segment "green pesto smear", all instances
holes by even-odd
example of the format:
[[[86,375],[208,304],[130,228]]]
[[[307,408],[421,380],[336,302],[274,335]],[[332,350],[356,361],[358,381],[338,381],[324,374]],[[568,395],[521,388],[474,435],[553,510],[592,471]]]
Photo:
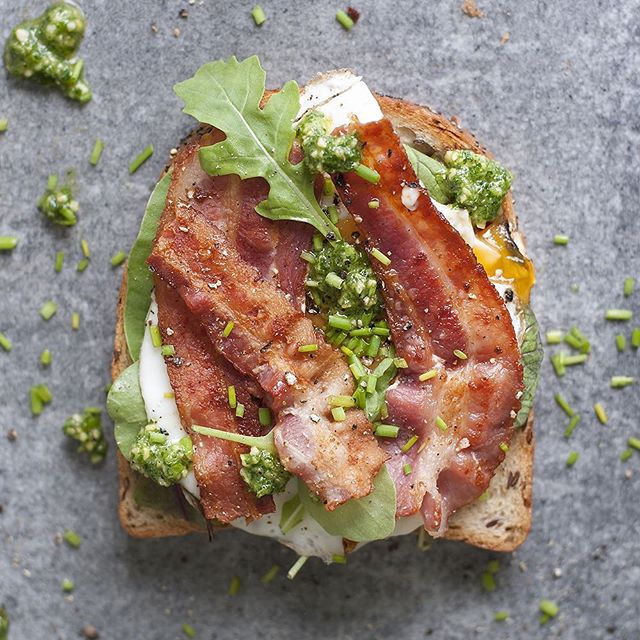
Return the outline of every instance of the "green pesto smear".
[[[7,71],[16,76],[33,79],[47,85],[57,86],[68,97],[85,104],[92,98],[92,92],[84,76],[84,62],[76,55],[82,41],[86,27],[85,17],[81,9],[73,4],[62,2],[53,4],[38,18],[25,21],[13,28],[5,44],[3,60]]]
[[[312,173],[338,173],[350,171],[360,163],[361,155],[361,145],[355,133],[337,136],[330,135],[328,128],[328,120],[319,111],[310,111],[301,121],[297,129],[297,135],[304,152],[304,161]]]
[[[268,450],[252,447],[249,453],[241,454],[242,467],[240,474],[250,490],[259,498],[281,492],[286,486],[291,474],[285,470],[277,455]]]
[[[77,222],[77,213],[79,209],[79,204],[73,197],[71,181],[70,175],[67,183],[63,185],[59,185],[57,176],[50,176],[48,180],[46,190],[39,200],[38,205],[39,210],[52,222],[61,226],[74,226]]]
[[[74,414],[66,420],[63,426],[63,433],[68,437],[78,442],[78,452],[87,455],[92,463],[96,464],[102,461],[105,457],[107,450],[107,442],[104,435],[101,420],[101,411],[99,408],[89,407],[84,410],[83,414]]]

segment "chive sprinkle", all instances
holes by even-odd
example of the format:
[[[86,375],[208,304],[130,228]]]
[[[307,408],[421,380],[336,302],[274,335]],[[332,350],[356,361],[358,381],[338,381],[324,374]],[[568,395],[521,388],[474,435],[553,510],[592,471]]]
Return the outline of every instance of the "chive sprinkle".
[[[563,410],[568,417],[573,417],[575,414],[575,412],[570,406],[566,400],[560,392],[555,394],[554,398],[559,407]]]
[[[59,250],[56,254],[55,263],[55,269],[56,273],[60,273],[63,267],[64,261],[64,252]]]
[[[111,266],[113,267],[117,267],[121,265],[126,259],[127,258],[127,254],[123,251],[119,251],[113,255],[110,260]]]
[[[566,336],[564,337],[564,341],[575,349],[583,353],[590,353],[591,347],[589,342],[585,335],[575,326],[570,329],[570,330]]]
[[[88,243],[86,239],[82,239],[81,242],[81,246],[82,252],[85,258],[89,258],[90,256],[90,252]]]
[[[489,571],[484,571],[481,576],[481,583],[484,589],[488,592],[493,592],[496,588],[496,584],[494,574]]]
[[[558,234],[554,236],[553,240],[554,244],[559,245],[566,246],[569,242],[569,235]]]
[[[163,357],[171,357],[175,355],[175,347],[171,344],[166,344],[161,347],[161,353]]]
[[[261,581],[263,584],[267,584],[273,581],[275,577],[276,577],[280,570],[280,566],[274,563],[269,570],[261,577]]]
[[[89,162],[92,166],[96,166],[98,163],[102,154],[104,147],[104,142],[100,139],[96,139],[95,143],[90,156]]]
[[[245,413],[245,405],[241,403],[238,402],[236,406],[235,416],[239,418],[243,418]]]
[[[539,608],[542,613],[547,616],[551,618],[555,617],[558,613],[559,609],[556,603],[547,599],[542,599],[539,604]]]
[[[196,632],[194,628],[190,625],[188,623],[184,623],[182,626],[182,630],[185,635],[190,638],[195,638],[196,636]]]
[[[152,155],[154,151],[154,148],[152,144],[150,144],[130,163],[129,168],[129,173],[130,175],[136,172],[144,162],[146,162]]]
[[[337,21],[344,29],[348,31],[352,29],[355,24],[353,20],[346,12],[342,10],[338,10],[335,17]]]
[[[299,557],[292,567],[288,570],[287,577],[288,579],[293,580],[300,570],[304,565],[308,559],[308,556],[299,556]]]
[[[2,333],[0,333],[0,346],[4,351],[9,352],[12,350],[12,344],[10,340]]]
[[[172,391],[168,391],[170,392],[164,392],[163,397],[169,399],[174,399],[175,397],[175,393]]]
[[[251,11],[251,15],[253,19],[256,26],[261,26],[266,20],[266,16],[263,9],[260,5],[256,5]]]
[[[635,279],[631,277],[627,277],[624,281],[623,286],[623,292],[625,297],[628,297],[632,295],[634,290],[635,284]]]
[[[626,462],[633,454],[633,452],[630,448],[626,448],[620,455],[620,459],[622,462]]]
[[[421,382],[427,381],[433,378],[437,375],[437,371],[436,369],[432,369],[430,370],[425,372],[419,375],[418,379]]]
[[[435,422],[436,426],[442,431],[447,431],[448,427],[444,420],[439,416],[437,416]]]
[[[409,463],[407,463],[403,465],[403,472],[405,476],[410,475],[412,472],[412,465]]]
[[[399,431],[399,427],[394,425],[386,424],[378,424],[375,429],[375,435],[379,437],[394,438],[398,436]]]
[[[378,209],[380,205],[380,203],[378,199],[373,199],[368,202],[368,208],[373,209]]]
[[[308,344],[302,345],[298,348],[298,352],[303,353],[310,353],[318,351],[319,347],[318,344],[313,343],[315,344]]]
[[[18,242],[18,238],[10,236],[0,236],[0,250],[13,250],[17,246]]]
[[[507,443],[503,442],[502,441],[499,445],[499,449],[504,453],[507,453],[509,450],[509,446]]]
[[[626,347],[626,337],[622,334],[617,334],[615,338],[616,347],[619,353],[620,352],[624,352],[624,351]]]
[[[579,452],[575,451],[571,451],[568,455],[566,462],[566,466],[568,467],[572,467],[577,461],[579,457]]]
[[[63,538],[71,547],[75,548],[79,548],[81,545],[81,539],[79,535],[73,530],[68,529],[63,532]]]
[[[623,388],[627,386],[632,385],[635,381],[635,377],[625,376],[613,376],[610,381],[611,388]]]
[[[62,591],[66,593],[70,593],[74,591],[75,585],[73,581],[69,579],[66,578],[62,580],[61,585]]]
[[[570,420],[569,424],[566,429],[564,433],[564,438],[570,438],[573,432],[577,426],[580,420],[580,416],[576,413]]]
[[[376,170],[369,167],[363,164],[359,164],[354,170],[355,173],[364,180],[368,182],[373,184],[377,184],[380,180],[380,174]]]
[[[561,344],[563,337],[563,333],[559,330],[551,330],[546,332],[546,341],[548,345],[557,344]]]
[[[40,310],[40,314],[42,318],[46,321],[50,320],[55,314],[57,310],[57,305],[52,301],[46,301]]]
[[[226,338],[230,335],[235,325],[234,321],[229,321],[225,326],[222,332],[222,337]]]
[[[266,427],[271,426],[272,421],[271,412],[269,408],[259,408],[258,412],[258,416],[260,425]]]
[[[306,250],[301,252],[300,256],[302,259],[310,264],[314,264],[316,260],[316,258],[314,254]]]
[[[336,564],[343,564],[343,565],[347,564],[347,556],[342,554],[333,554],[332,557],[332,562]]]
[[[347,419],[346,418],[346,413],[344,408],[342,407],[335,407],[331,409],[332,416],[334,421],[337,422],[342,422]]]
[[[408,452],[416,443],[418,440],[418,435],[414,435],[402,446],[401,451],[404,453]]]
[[[37,416],[41,414],[43,410],[43,403],[35,387],[30,387],[29,393],[31,412],[33,416]]]
[[[388,267],[391,263],[390,258],[383,253],[377,248],[373,248],[370,253],[370,255],[384,265]]]
[[[457,349],[453,351],[453,354],[458,358],[462,360],[466,360],[468,357],[465,352]]]
[[[85,258],[83,258],[77,263],[76,270],[81,273],[84,272],[89,265],[89,259]]]
[[[162,338],[160,330],[158,325],[149,325],[149,331],[152,343],[155,348],[160,348],[162,345]]]
[[[584,363],[588,358],[587,354],[581,354],[577,355],[572,355],[564,356],[563,361],[564,366],[571,366]]]
[[[72,312],[71,319],[71,326],[72,330],[78,330],[80,326],[80,323],[81,319],[80,314],[76,312]]]
[[[344,282],[343,279],[333,272],[329,272],[325,278],[325,283],[332,287],[337,289],[341,289]]]
[[[50,350],[49,349],[45,349],[41,352],[40,359],[40,364],[45,367],[50,365],[52,361],[52,355]]]
[[[506,611],[502,610],[495,613],[494,618],[495,622],[502,622],[506,621],[509,617],[509,613]]]
[[[640,347],[640,328],[635,328],[632,330],[631,337],[631,344],[632,348],[636,349]]]
[[[0,133],[7,131],[8,127],[8,119],[6,118],[0,118]]]
[[[330,395],[328,401],[330,406],[335,407],[342,407],[349,408],[355,406],[355,401],[352,396],[342,395]]]
[[[550,360],[554,369],[555,374],[559,377],[565,376],[566,371],[564,360],[566,354],[561,351],[551,356]]]
[[[233,596],[237,595],[241,587],[241,582],[239,576],[233,576],[230,583],[228,591],[229,595]]]
[[[497,574],[500,568],[500,564],[499,561],[494,559],[494,560],[489,561],[487,564],[487,571],[493,574]]]
[[[628,440],[628,446],[636,450],[640,450],[640,438],[636,437],[630,437]]]
[[[334,195],[336,191],[336,189],[331,178],[325,178],[323,185],[323,196],[330,197]]]
[[[602,425],[607,424],[608,420],[608,417],[602,404],[597,402],[594,406],[594,411],[597,418]]]
[[[328,326],[345,331],[350,331],[352,327],[351,321],[347,317],[339,315],[328,315]]]
[[[228,403],[230,408],[235,409],[237,405],[237,399],[235,386],[231,385],[227,387]]]
[[[626,309],[608,309],[605,314],[605,319],[613,321],[627,321],[631,320],[633,316],[633,311]]]

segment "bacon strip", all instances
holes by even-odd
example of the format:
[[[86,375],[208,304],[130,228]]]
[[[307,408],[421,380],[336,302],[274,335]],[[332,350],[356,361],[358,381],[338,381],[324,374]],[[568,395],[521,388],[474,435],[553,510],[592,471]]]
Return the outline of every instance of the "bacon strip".
[[[289,240],[289,247],[280,247],[273,255],[272,263],[280,265],[274,275],[285,285],[278,289],[276,281],[266,279],[268,259],[256,259],[254,255],[267,256],[271,244],[264,233],[273,232],[269,225],[244,237],[242,220],[246,213],[245,199],[229,196],[237,186],[225,181],[224,190],[217,187],[216,179],[208,177],[205,190],[198,179],[187,192],[187,199],[175,204],[175,218],[161,227],[149,263],[157,274],[176,289],[190,311],[203,326],[216,349],[241,373],[256,381],[272,409],[278,414],[275,441],[284,466],[306,481],[331,510],[348,499],[365,496],[371,491],[373,478],[387,457],[377,444],[364,413],[357,410],[350,411],[346,423],[332,423],[327,404],[328,394],[350,394],[353,390],[351,375],[342,357],[322,339],[300,309],[303,290],[296,287],[301,269],[297,251],[301,241],[295,232],[278,229],[282,241]],[[316,342],[320,347],[314,354],[300,354],[297,347]],[[232,332],[225,337],[221,334],[229,322],[235,323]],[[241,215],[231,203],[241,201]],[[239,186],[246,191],[249,183],[258,181],[245,181]],[[247,201],[255,197],[253,190]]]
[[[426,529],[433,535],[443,535],[450,514],[479,496],[486,488],[504,454],[498,445],[509,443],[523,385],[520,355],[514,331],[505,305],[464,240],[434,208],[427,193],[421,189],[405,153],[388,119],[355,127],[365,144],[362,162],[378,171],[381,177],[376,186],[351,173],[335,176],[335,183],[366,242],[391,258],[390,266],[372,258],[372,265],[382,281],[386,311],[398,355],[405,358],[410,367],[388,392],[389,419],[401,427],[400,438],[383,444],[392,458],[387,464],[397,487],[399,517],[421,511]],[[417,380],[420,373],[436,368],[438,375],[425,383]],[[413,434],[420,436],[417,444],[404,454],[400,449]],[[449,427],[443,431],[435,425],[439,415]],[[367,207],[373,197],[380,201],[377,210]],[[404,475],[403,466],[411,463],[412,473]],[[456,356],[455,350],[463,351],[467,359]]]

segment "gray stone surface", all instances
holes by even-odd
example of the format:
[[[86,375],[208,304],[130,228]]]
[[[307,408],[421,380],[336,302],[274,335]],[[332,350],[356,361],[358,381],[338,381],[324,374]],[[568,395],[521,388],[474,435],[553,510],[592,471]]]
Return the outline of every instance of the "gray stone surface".
[[[606,307],[630,306],[640,315],[640,292],[625,302],[620,294],[624,275],[640,275],[638,197],[640,6],[637,0],[601,2],[479,0],[486,17],[474,20],[460,12],[460,2],[359,2],[363,20],[348,34],[333,21],[339,2],[263,1],[269,22],[257,30],[248,15],[253,2],[154,0],[84,1],[90,24],[82,51],[96,98],[82,108],[56,94],[0,76],[0,115],[9,117],[10,131],[0,135],[0,235],[15,234],[22,238],[18,249],[0,257],[0,327],[15,343],[11,354],[0,352],[0,597],[11,613],[13,640],[77,638],[83,625],[93,624],[107,640],[180,639],[182,622],[192,623],[200,638],[346,639],[365,638],[638,638],[639,614],[640,452],[624,465],[618,458],[629,435],[640,435],[638,387],[617,391],[607,388],[612,373],[638,375],[638,351],[616,355],[613,336],[622,328],[602,320]],[[445,541],[420,554],[412,538],[367,546],[342,567],[310,561],[293,583],[281,577],[265,588],[258,579],[274,562],[286,567],[296,558],[278,545],[240,533],[222,533],[210,543],[203,537],[146,541],[131,540],[118,528],[114,446],[104,467],[95,470],[74,454],[59,431],[65,416],[85,406],[104,403],[120,272],[109,267],[110,255],[131,245],[150,190],[171,148],[192,125],[170,88],[212,58],[260,54],[272,87],[291,77],[303,82],[318,71],[345,66],[356,68],[377,91],[402,96],[457,116],[514,172],[517,207],[539,274],[533,302],[543,328],[568,328],[575,322],[594,340],[591,361],[557,381],[546,361],[538,403],[534,527],[520,551],[502,557],[496,592],[484,593],[479,576],[494,554]],[[34,208],[49,173],[75,167],[81,208],[79,225],[66,231],[51,227]],[[45,2],[0,0],[2,39],[14,23],[43,9]],[[552,401],[558,388],[584,416],[570,444],[561,437],[567,420]],[[28,386],[46,381],[55,399],[38,419],[29,417]],[[541,628],[536,607],[543,596],[558,601],[559,617]],[[128,162],[151,141],[157,153],[135,176],[127,176]],[[69,526],[84,538],[79,551],[54,544],[54,534]],[[91,245],[91,265],[82,275],[75,272],[82,237]],[[96,136],[107,140],[99,168],[86,163]],[[58,314],[46,324],[37,312],[47,298],[58,302]],[[590,407],[602,400],[611,418],[607,427],[597,424]],[[67,576],[77,583],[73,603],[64,598],[59,584]],[[40,369],[37,355],[47,346],[55,359],[49,371]],[[242,592],[234,598],[225,593],[233,574],[242,578]],[[569,247],[555,247],[550,240],[557,231],[571,235]],[[54,274],[54,253],[66,251],[65,271]],[[509,610],[512,620],[503,624],[491,621],[496,610]],[[571,448],[582,454],[573,470],[564,467]],[[70,331],[71,311],[82,313],[81,330]],[[19,436],[13,444],[4,435],[14,427]]]

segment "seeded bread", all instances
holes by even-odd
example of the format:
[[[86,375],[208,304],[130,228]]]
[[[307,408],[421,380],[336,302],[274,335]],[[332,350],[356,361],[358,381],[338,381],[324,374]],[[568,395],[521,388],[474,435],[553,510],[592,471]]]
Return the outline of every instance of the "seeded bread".
[[[445,538],[462,541],[472,545],[495,551],[514,551],[526,538],[531,527],[533,455],[534,451],[533,411],[525,426],[516,430],[504,462],[500,465],[484,497],[461,509],[452,518]],[[480,153],[488,154],[472,135],[460,128],[454,119],[450,120],[424,107],[399,99],[386,96],[376,96],[384,113],[393,123],[404,142],[410,143],[420,150],[430,152],[459,148],[471,149]],[[132,470],[122,455],[118,451],[119,484],[119,515],[122,526],[132,537],[145,538],[181,535],[196,531],[206,532],[207,528],[201,523],[187,520],[177,511],[162,510],[138,503],[135,498],[136,483],[140,482],[140,476]],[[114,349],[111,370],[113,380],[130,364],[123,328],[124,301],[126,288],[126,268],[118,300]],[[503,215],[510,228],[511,235],[524,253],[524,240],[517,227],[517,220],[511,197],[506,197],[503,203]]]

